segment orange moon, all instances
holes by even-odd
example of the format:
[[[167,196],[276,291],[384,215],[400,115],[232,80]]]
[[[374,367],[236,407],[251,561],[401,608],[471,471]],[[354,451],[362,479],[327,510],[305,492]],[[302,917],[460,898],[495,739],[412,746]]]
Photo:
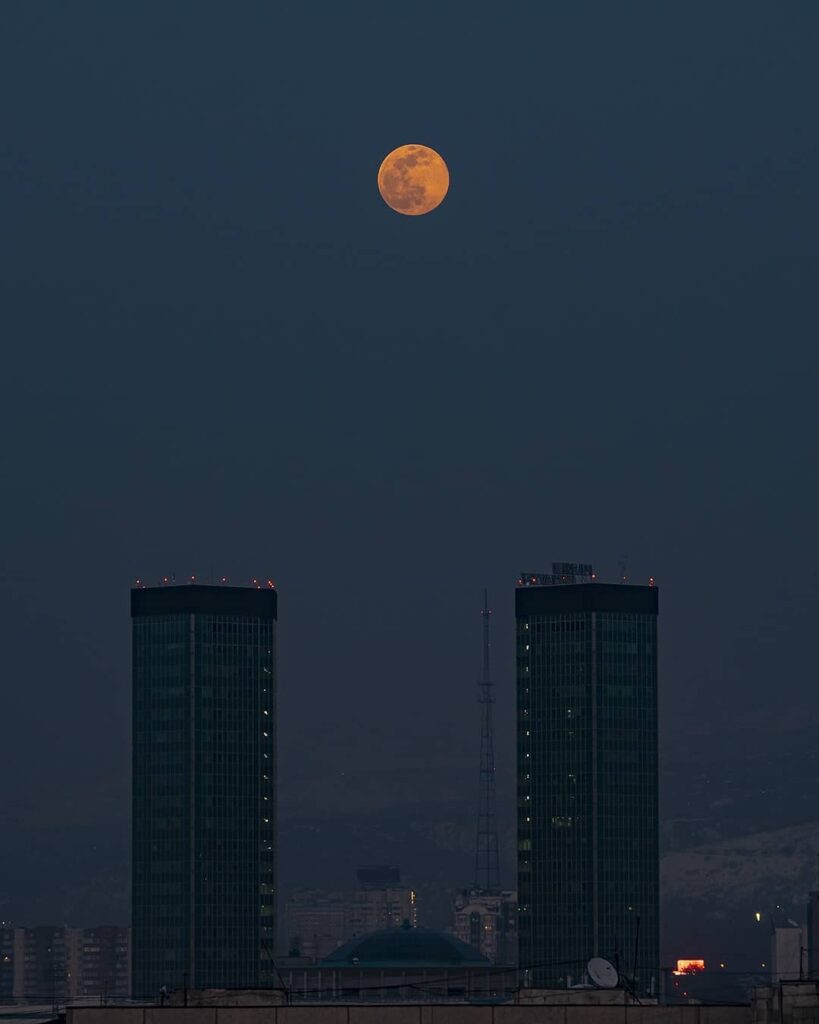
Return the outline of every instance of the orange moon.
[[[446,163],[435,150],[420,144],[407,144],[395,149],[385,157],[378,171],[378,188],[383,199],[390,208],[399,213],[412,216],[426,214],[440,205],[447,193],[449,186],[449,173]]]

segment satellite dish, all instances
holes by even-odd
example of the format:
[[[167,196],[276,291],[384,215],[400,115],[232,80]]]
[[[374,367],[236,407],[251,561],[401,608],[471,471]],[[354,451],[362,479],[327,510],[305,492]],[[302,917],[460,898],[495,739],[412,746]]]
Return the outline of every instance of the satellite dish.
[[[587,972],[591,980],[598,988],[607,989],[612,989],[617,987],[619,980],[618,972],[615,968],[608,960],[598,957],[593,957],[588,963],[587,968]]]

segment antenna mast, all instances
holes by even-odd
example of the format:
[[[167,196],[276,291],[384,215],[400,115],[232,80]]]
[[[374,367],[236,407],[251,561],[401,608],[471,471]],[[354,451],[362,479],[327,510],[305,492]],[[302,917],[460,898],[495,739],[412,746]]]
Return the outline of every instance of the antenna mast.
[[[482,675],[478,685],[480,689],[478,700],[481,710],[480,789],[475,872],[475,889],[492,894],[499,892],[500,885],[499,870],[499,844],[496,817],[495,763],[493,736],[492,707],[495,702],[490,671],[490,621],[491,611],[488,606],[487,590],[484,590],[484,606],[481,613],[483,622],[483,658]]]

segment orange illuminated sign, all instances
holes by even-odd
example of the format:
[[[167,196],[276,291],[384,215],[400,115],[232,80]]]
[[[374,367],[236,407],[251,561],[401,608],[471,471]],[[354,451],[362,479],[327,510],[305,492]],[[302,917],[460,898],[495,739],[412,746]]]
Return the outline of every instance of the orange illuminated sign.
[[[692,974],[704,971],[706,966],[704,959],[677,959],[677,968],[673,973],[678,976],[681,975]]]

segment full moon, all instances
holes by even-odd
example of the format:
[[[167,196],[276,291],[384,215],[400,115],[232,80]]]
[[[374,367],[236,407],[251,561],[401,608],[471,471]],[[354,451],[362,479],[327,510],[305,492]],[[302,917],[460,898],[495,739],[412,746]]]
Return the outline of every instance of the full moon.
[[[395,149],[385,157],[378,171],[378,188],[385,203],[398,213],[413,216],[427,213],[439,206],[445,197],[449,187],[449,173],[446,163],[435,150],[420,144],[407,144]]]

